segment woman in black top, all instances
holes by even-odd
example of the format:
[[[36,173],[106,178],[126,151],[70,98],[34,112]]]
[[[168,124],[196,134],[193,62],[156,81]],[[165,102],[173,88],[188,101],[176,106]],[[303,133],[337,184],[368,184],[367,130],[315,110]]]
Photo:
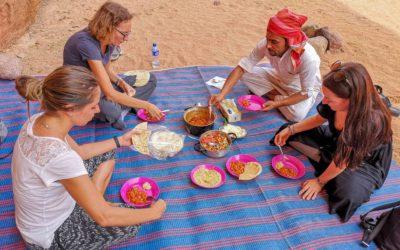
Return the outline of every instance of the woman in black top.
[[[315,168],[317,178],[309,179],[303,183],[299,195],[306,200],[314,199],[323,187],[328,192],[330,213],[337,213],[345,223],[360,205],[368,201],[373,190],[381,187],[386,179],[390,166],[392,155],[392,140],[391,119],[389,111],[380,98],[374,87],[370,76],[363,65],[356,63],[344,63],[336,62],[331,67],[331,71],[324,77],[322,89],[324,96],[322,102],[317,106],[318,114],[308,118],[301,122],[286,124],[279,129],[272,142],[281,146],[287,143],[308,157]],[[329,125],[322,125],[327,121]]]

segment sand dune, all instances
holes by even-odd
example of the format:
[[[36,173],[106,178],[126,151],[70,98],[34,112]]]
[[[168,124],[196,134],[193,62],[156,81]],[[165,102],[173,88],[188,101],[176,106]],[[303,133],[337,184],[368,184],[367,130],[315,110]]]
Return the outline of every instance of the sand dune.
[[[400,35],[400,20],[399,16],[400,10],[400,1],[396,0],[376,0],[372,1],[362,0],[339,0],[356,12],[367,18]]]
[[[400,72],[398,65],[400,61],[400,48],[396,45],[400,39],[400,20],[397,16],[400,10],[400,2],[393,0],[378,0],[374,1],[358,0],[317,0],[301,1],[297,0],[285,1],[277,0],[265,1],[259,0],[249,1],[221,0],[220,6],[213,6],[213,0],[134,0],[117,0],[135,13],[131,40],[123,45],[124,54],[114,65],[120,71],[135,69],[150,69],[150,56],[151,44],[155,41],[159,43],[161,55],[160,61],[163,68],[180,67],[190,65],[235,65],[240,58],[249,53],[260,38],[264,36],[267,19],[278,10],[286,6],[309,17],[309,22],[328,27],[340,33],[344,40],[344,51],[339,53],[328,53],[321,56],[322,62],[321,69],[323,73],[327,72],[329,64],[338,59],[345,61],[355,61],[363,63],[369,70],[374,81],[384,86],[385,91],[396,105],[400,105],[400,90],[399,86]],[[30,74],[46,74],[62,63],[62,52],[65,41],[70,35],[84,27],[93,14],[104,1],[96,0],[85,1],[71,0],[44,0],[35,23],[31,26],[27,34],[17,41],[7,52],[16,54],[22,58],[24,65],[24,72]],[[394,119],[396,160],[400,160],[400,119]]]

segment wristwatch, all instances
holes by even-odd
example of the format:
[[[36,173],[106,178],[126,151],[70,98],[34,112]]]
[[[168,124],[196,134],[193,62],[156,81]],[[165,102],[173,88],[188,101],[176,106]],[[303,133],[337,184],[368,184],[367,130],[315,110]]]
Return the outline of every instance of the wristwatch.
[[[117,147],[118,148],[122,146],[120,144],[117,136],[114,136],[113,138],[115,143]]]

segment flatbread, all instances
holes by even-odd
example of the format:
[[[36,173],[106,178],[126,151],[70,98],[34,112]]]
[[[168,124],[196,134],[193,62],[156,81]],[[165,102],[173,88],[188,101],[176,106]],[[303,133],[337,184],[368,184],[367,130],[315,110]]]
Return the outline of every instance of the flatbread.
[[[183,140],[181,136],[173,132],[169,131],[158,131],[153,133],[151,137],[150,142],[154,148],[158,151],[173,153],[179,152],[183,147]]]
[[[239,175],[239,180],[249,180],[253,179],[259,175],[262,171],[262,166],[257,162],[249,162],[245,164],[245,166],[243,174]]]
[[[148,142],[151,132],[152,131],[148,130],[147,124],[148,126],[147,122],[144,122],[139,124],[132,130],[139,132],[132,135],[132,141],[134,149],[140,153],[147,155],[149,155]]]

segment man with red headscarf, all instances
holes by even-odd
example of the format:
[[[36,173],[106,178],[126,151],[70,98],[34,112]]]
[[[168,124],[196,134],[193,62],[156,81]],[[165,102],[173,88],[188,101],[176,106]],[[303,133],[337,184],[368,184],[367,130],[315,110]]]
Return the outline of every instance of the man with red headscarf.
[[[320,58],[312,46],[307,41],[307,36],[302,32],[301,27],[307,20],[306,16],[295,14],[286,8],[281,10],[269,20],[267,28],[266,37],[262,39],[248,56],[241,59],[238,65],[230,74],[223,88],[220,93],[211,97],[209,103],[216,104],[221,102],[240,78],[254,94],[265,97],[269,99],[265,104],[263,110],[266,111],[276,108],[290,121],[299,121],[305,118],[309,110],[311,109],[320,90],[321,82],[320,69]],[[265,56],[271,62],[265,67],[256,66]]]

